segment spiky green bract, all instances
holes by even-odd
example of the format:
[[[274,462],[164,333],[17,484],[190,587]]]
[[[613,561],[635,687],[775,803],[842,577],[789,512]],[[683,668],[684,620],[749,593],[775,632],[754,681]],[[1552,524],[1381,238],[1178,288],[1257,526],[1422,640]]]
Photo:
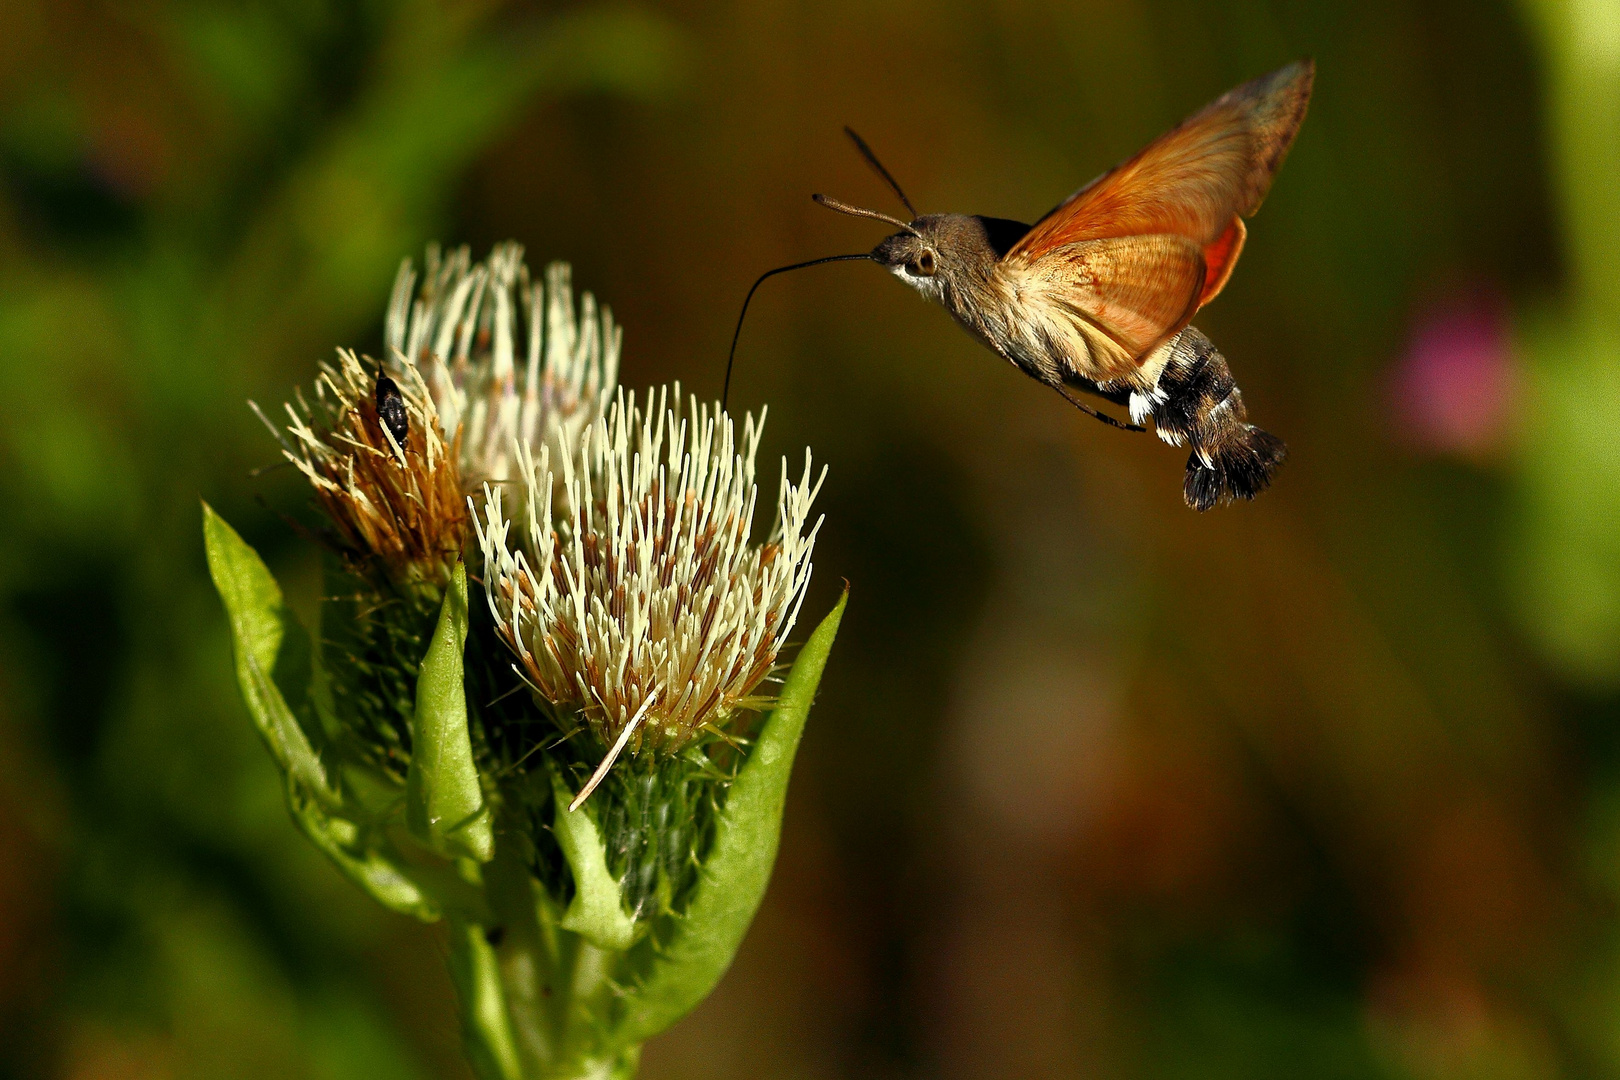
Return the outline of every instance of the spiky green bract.
[[[565,809],[573,794],[564,786],[560,776],[553,776],[553,833],[572,873],[574,894],[558,924],[563,929],[579,935],[592,945],[605,950],[620,951],[628,949],[636,937],[636,920],[625,910],[623,880],[611,872],[602,832],[590,814]]]
[[[404,782],[412,748],[412,721],[420,666],[443,601],[442,593],[423,591],[400,594],[335,554],[327,553],[324,562],[320,660],[326,676],[324,694],[329,703],[328,733],[344,757],[359,761],[397,782]]]

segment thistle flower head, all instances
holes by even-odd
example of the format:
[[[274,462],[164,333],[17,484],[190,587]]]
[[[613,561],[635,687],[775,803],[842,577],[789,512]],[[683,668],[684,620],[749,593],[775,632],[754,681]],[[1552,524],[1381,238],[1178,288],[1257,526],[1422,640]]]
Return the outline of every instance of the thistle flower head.
[[[563,450],[602,412],[616,382],[621,332],[587,292],[576,307],[567,263],[548,265],[543,284],[531,281],[520,244],[497,245],[487,262],[472,263],[466,247],[443,257],[430,246],[420,286],[410,259],[401,264],[385,324],[390,359],[383,365],[341,350],[337,365],[323,364],[310,402],[298,394],[285,430],[265,419],[288,457],[308,478],[346,553],[356,564],[378,560],[395,584],[420,580],[442,585],[469,540],[466,494],[484,481],[502,482],[512,477],[514,448]]]
[[[420,368],[446,432],[459,432],[458,466],[469,491],[484,481],[501,482],[514,477],[514,446],[560,450],[603,411],[616,385],[622,332],[589,292],[580,296],[577,314],[568,264],[555,261],[547,267],[544,284],[531,281],[520,244],[497,245],[487,262],[472,264],[466,247],[442,258],[437,248],[429,247],[419,290],[414,269],[407,259],[397,276],[386,321],[386,342],[395,364]]]
[[[286,407],[289,424],[281,430],[253,406],[281,443],[284,456],[305,475],[347,553],[359,557],[376,556],[394,581],[424,580],[440,584],[461,553],[467,534],[467,509],[450,448],[445,442],[434,403],[414,366],[405,365],[399,382],[383,381],[352,352],[343,350],[336,365],[322,363],[311,401],[301,391]]]
[[[474,520],[485,558],[485,585],[495,621],[542,706],[565,731],[586,727],[608,751],[596,779],[621,752],[677,752],[704,731],[717,732],[769,674],[797,616],[811,570],[810,558],[819,521],[806,528],[821,478],[812,476],[808,452],[802,479],[791,484],[784,459],[774,526],[764,544],[749,542],[757,497],[755,465],[762,423],[745,417],[740,443],[729,415],[691,400],[683,411],[679,387],[649,398],[646,410],[622,393],[606,415],[581,433],[577,448],[553,464],[548,446],[535,455],[519,449],[525,504],[515,543],[502,487],[486,484],[482,521]],[[561,474],[560,495],[549,478],[554,469]]]

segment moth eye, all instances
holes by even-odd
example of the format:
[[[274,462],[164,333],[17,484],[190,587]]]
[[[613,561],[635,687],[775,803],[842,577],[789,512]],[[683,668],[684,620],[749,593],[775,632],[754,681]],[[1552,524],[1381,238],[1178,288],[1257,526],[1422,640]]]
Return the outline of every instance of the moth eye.
[[[923,251],[914,262],[914,272],[923,276],[933,276],[936,271],[936,264],[933,252]]]

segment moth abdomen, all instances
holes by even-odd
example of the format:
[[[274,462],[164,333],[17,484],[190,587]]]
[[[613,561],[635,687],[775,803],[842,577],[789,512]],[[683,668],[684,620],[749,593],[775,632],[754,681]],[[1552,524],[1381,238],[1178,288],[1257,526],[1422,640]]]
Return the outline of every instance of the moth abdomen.
[[[1251,500],[1268,487],[1277,468],[1286,458],[1286,446],[1281,439],[1258,427],[1245,423],[1238,425],[1222,443],[1206,448],[1207,459],[1196,449],[1189,456],[1184,479],[1184,496],[1189,506],[1202,512],[1221,504],[1240,499]]]
[[[1202,332],[1190,326],[1178,336],[1153,392],[1145,397],[1159,436],[1174,445],[1191,446],[1184,481],[1184,496],[1189,506],[1201,511],[1240,499],[1251,500],[1269,485],[1276,470],[1286,456],[1286,446],[1279,438],[1247,422],[1246,408],[1224,357]]]
[[[1222,356],[1201,332],[1190,328],[1181,334],[1156,388],[1152,412],[1156,428],[1163,438],[1178,446],[1213,432],[1218,423],[1218,411],[1242,410],[1241,395]]]

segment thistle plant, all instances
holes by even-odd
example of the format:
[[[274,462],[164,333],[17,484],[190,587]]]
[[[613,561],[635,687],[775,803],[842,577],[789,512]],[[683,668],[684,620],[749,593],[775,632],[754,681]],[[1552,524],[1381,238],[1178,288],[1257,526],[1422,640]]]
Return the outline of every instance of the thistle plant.
[[[430,249],[421,275],[403,265],[388,310],[384,362],[342,351],[276,421],[259,412],[312,489],[326,565],[318,644],[313,645],[258,555],[206,505],[203,519],[210,569],[231,621],[239,685],[254,721],[283,774],[293,821],[359,887],[392,910],[446,924],[468,1055],[480,1077],[505,1079],[633,1076],[641,1044],[695,1006],[724,974],[760,901],[774,861],[789,770],[844,602],[807,638],[788,671],[781,664],[810,578],[819,477],[807,459],[796,482],[783,461],[773,525],[756,541],[758,422],[683,398],[677,385],[636,398],[616,388],[621,331],[587,293],[576,304],[566,264],[533,281],[516,245],[502,245],[483,264]]]

